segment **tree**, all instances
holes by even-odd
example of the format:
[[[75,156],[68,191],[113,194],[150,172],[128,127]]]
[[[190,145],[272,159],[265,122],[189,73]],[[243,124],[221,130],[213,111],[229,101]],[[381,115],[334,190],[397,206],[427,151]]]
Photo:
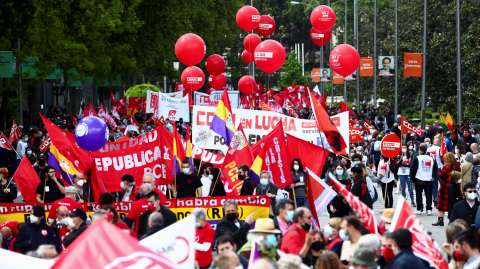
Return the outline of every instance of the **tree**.
[[[147,91],[161,92],[160,89],[153,85],[149,84],[141,84],[130,88],[126,91],[126,93],[130,98],[133,97],[137,97],[146,98],[147,96]]]
[[[305,85],[309,82],[305,76],[302,76],[302,63],[297,60],[297,55],[293,50],[281,69],[281,73],[280,79],[278,82],[278,87],[286,87],[290,85]]]

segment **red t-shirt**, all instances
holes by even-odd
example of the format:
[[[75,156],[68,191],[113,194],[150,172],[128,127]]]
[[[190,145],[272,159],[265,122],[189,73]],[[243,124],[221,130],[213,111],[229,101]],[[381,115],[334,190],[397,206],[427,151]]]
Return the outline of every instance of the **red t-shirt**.
[[[138,228],[139,216],[147,210],[148,206],[146,199],[147,198],[143,198],[133,203],[132,207],[127,216],[127,218],[135,220],[135,230],[136,234],[138,232]]]
[[[84,209],[83,205],[75,201],[68,197],[66,197],[59,200],[58,200],[53,203],[48,216],[49,223],[53,223],[57,216],[57,209],[61,206],[66,206],[70,212],[78,208]]]
[[[209,223],[205,223],[207,224],[202,228],[196,228],[196,234],[195,243],[203,244],[204,243],[211,243],[209,250],[205,252],[196,250],[195,254],[195,258],[198,263],[199,267],[203,267],[208,266],[212,263],[213,259],[212,255],[212,251],[213,243],[215,235],[215,232]]]
[[[4,221],[0,226],[0,230],[4,227],[9,227],[12,232],[12,236],[15,237],[17,236],[18,232],[18,226],[19,222],[15,221]],[[5,238],[4,239],[5,241]]]
[[[157,193],[159,195],[160,199],[160,203],[161,205],[165,205],[166,203],[166,197],[164,193],[158,188],[156,186],[156,188],[151,191],[153,191]]]

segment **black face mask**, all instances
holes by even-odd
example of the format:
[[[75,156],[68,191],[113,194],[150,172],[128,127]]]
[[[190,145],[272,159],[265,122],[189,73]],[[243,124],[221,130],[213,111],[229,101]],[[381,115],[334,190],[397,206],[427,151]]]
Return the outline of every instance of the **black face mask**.
[[[314,251],[318,251],[324,248],[324,242],[322,241],[316,241],[311,244],[311,249],[316,250]]]
[[[238,174],[238,179],[243,180],[246,178],[246,177],[247,176],[243,175]]]
[[[46,163],[44,159],[43,161],[41,161],[39,162],[39,166],[45,166]]]
[[[305,231],[309,231],[311,227],[311,224],[304,223],[303,225],[302,223],[302,227]]]
[[[226,216],[228,220],[233,222],[234,221],[236,220],[238,216],[237,213],[229,213],[227,214],[226,215]]]

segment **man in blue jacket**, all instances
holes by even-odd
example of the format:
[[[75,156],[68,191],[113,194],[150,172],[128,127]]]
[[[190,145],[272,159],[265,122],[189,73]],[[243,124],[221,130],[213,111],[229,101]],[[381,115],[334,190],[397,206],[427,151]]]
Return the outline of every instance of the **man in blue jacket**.
[[[51,227],[46,224],[45,212],[44,208],[40,205],[34,205],[33,208],[32,213],[27,221],[27,224],[22,226],[18,233],[15,241],[13,246],[15,250],[20,251],[25,254],[29,251],[35,251],[41,245],[48,244],[57,245],[57,239],[54,232]]]
[[[429,268],[428,264],[413,254],[412,245],[412,236],[411,232],[407,229],[403,228],[397,228],[392,234],[392,248],[395,256],[388,266],[385,268],[390,269],[407,269],[411,268],[420,269],[424,268],[425,269]]]

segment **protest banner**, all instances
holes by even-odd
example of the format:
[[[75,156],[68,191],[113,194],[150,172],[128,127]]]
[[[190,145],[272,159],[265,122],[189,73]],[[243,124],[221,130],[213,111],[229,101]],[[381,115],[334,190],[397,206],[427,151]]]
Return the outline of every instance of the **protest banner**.
[[[146,107],[146,113],[154,113],[154,109],[155,103],[159,102],[158,101],[159,96],[159,92],[156,92],[147,90]],[[176,99],[181,99],[183,96],[182,92],[174,92],[172,93],[165,93],[170,97]]]
[[[50,148],[51,140],[50,136],[48,135],[47,135],[42,143],[40,144],[39,149],[44,153]]]
[[[189,103],[189,94],[185,95],[182,99],[176,99],[162,93],[159,93],[158,106],[158,113],[157,117],[159,118],[162,116],[165,118],[169,118],[170,120],[177,121],[182,117],[184,122],[190,122]]]
[[[299,119],[279,114],[279,113],[269,111],[253,110],[233,109],[233,115],[234,125],[237,126],[242,123],[245,133],[250,144],[254,144],[271,132],[278,122],[282,121],[285,133],[287,133],[320,146],[324,146],[327,150],[331,149],[323,133],[321,133],[321,139],[314,120]],[[193,106],[192,122],[192,143],[204,146],[209,127],[215,113],[216,108],[199,106]],[[348,152],[349,138],[349,132],[348,113],[341,113],[330,118],[339,131],[347,145],[346,152]],[[207,149],[221,150],[226,152],[227,148],[224,138],[212,131],[211,130],[206,146]]]
[[[420,137],[423,136],[423,135],[425,131],[418,128],[416,128],[409,123],[404,117],[401,117],[401,135],[404,135],[412,132],[420,136]]]
[[[361,130],[360,128],[350,127],[349,131],[350,135],[350,139],[349,137],[351,143],[360,142],[364,141],[363,140],[363,137],[361,135]]]
[[[223,93],[223,91],[218,91],[212,92],[209,96],[209,94],[202,93],[195,91],[194,94],[194,104],[200,106],[210,106],[217,107],[218,103],[220,100]],[[228,94],[231,105],[231,108],[239,108],[240,104],[239,99],[240,101],[240,92],[238,91],[228,91]]]
[[[407,77],[422,77],[422,66],[423,62],[422,61],[422,56],[424,56],[420,53],[404,53],[404,76]]]

